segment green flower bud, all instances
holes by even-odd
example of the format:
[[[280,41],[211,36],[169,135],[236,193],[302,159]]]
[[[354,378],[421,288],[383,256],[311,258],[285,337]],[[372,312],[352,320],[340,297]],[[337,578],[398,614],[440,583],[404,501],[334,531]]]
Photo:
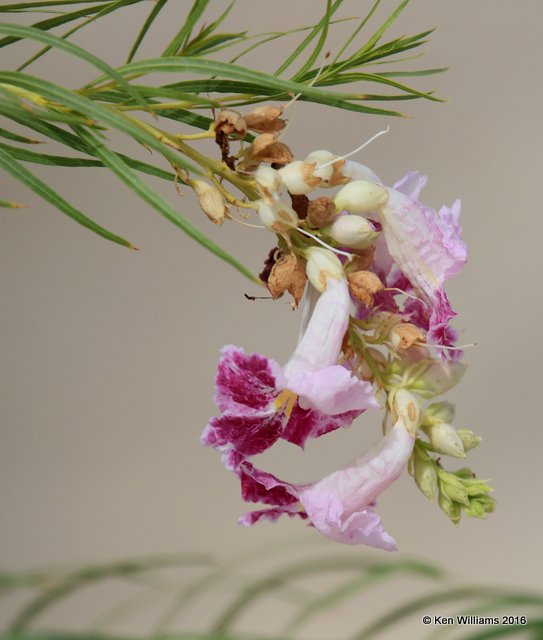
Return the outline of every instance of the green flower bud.
[[[444,495],[449,499],[466,507],[469,507],[470,502],[467,490],[462,480],[453,474],[452,474],[441,469],[439,472],[440,490],[440,494]]]
[[[432,501],[438,492],[438,476],[435,461],[429,456],[425,457],[416,451],[413,458],[414,478],[418,487],[425,496]]]
[[[439,506],[443,511],[451,520],[455,524],[459,524],[461,517],[461,509],[459,504],[452,501],[448,497],[441,493],[440,494],[438,500]]]
[[[458,458],[465,458],[465,452],[462,440],[456,430],[449,424],[445,422],[438,423],[423,427],[423,429],[428,436],[432,447],[436,452]]]
[[[465,429],[458,429],[457,432],[462,441],[464,449],[466,452],[476,447],[482,440],[482,438],[474,434],[473,431]]]
[[[455,412],[454,406],[449,402],[444,401],[430,404],[424,413],[422,423],[423,426],[435,424],[442,422],[450,423],[453,421]]]

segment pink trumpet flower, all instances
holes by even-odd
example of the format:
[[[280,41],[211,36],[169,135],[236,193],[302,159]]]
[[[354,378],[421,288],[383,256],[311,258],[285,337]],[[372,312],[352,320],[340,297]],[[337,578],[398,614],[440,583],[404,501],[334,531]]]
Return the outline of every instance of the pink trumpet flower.
[[[394,426],[380,442],[343,469],[334,472],[317,482],[305,485],[290,484],[282,481],[272,475],[257,469],[247,462],[242,462],[237,471],[242,483],[242,493],[245,500],[269,504],[270,508],[248,513],[239,520],[248,527],[263,518],[275,520],[282,515],[299,516],[306,519],[325,536],[346,544],[363,544],[391,551],[397,549],[395,541],[384,529],[374,508],[376,498],[400,476],[412,453],[416,437],[399,418]]]
[[[378,407],[371,384],[357,378],[345,367],[339,364],[342,341],[348,325],[350,310],[350,298],[346,281],[329,279],[326,290],[319,298],[306,328],[292,356],[283,368],[273,360],[257,354],[246,354],[242,349],[230,345],[223,347],[216,380],[215,401],[222,414],[210,420],[201,438],[202,443],[222,451],[224,461],[228,468],[234,469],[246,458],[265,451],[280,438],[303,447],[308,438],[315,438],[343,426],[349,426],[358,415],[367,409]]]

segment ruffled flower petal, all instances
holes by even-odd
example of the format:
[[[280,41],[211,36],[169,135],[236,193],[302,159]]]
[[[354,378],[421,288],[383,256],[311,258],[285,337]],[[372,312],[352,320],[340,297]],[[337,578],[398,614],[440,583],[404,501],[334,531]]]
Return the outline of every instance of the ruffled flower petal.
[[[338,364],[313,372],[303,373],[299,372],[292,375],[288,381],[289,389],[299,396],[298,405],[303,409],[313,408],[329,415],[334,415],[355,410],[361,411],[371,408],[377,408],[378,404],[371,384],[360,380],[354,376],[346,369]]]

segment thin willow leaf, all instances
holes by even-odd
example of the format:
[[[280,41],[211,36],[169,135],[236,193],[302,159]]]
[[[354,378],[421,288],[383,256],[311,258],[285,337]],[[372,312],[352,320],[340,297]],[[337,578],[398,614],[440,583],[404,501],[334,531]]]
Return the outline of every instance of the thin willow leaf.
[[[65,51],[85,61],[99,69],[108,76],[114,80],[133,98],[144,107],[146,103],[141,95],[118,73],[108,64],[93,54],[72,43],[52,34],[47,33],[33,27],[3,23],[0,23],[0,33],[23,39],[30,39],[45,43],[52,47]]]
[[[16,209],[23,208],[27,206],[23,204],[0,199],[0,207],[5,208]]]
[[[230,603],[221,614],[212,627],[212,631],[218,634],[229,633],[238,618],[254,601],[272,591],[280,589],[293,579],[318,574],[330,572],[351,571],[363,573],[376,564],[367,559],[358,557],[344,557],[338,556],[306,561],[289,566],[267,576],[258,579],[248,585],[245,590]]]
[[[244,32],[232,33],[223,33],[213,34],[206,38],[199,41],[193,45],[189,44],[182,54],[187,56],[200,55],[205,52],[208,54],[218,51],[225,47],[219,46],[228,43],[230,47],[235,42],[244,39],[247,33],[245,30]]]
[[[317,42],[317,44],[309,57],[304,64],[292,78],[295,81],[302,77],[306,71],[310,69],[321,53],[323,49],[327,39],[330,22],[332,14],[332,7],[331,0],[327,0],[326,9],[325,13],[321,22],[322,22],[321,33]]]
[[[62,14],[33,24],[32,27],[46,31],[52,29],[58,26],[72,22],[82,17],[87,16],[100,11],[104,8],[102,4],[90,6],[71,12]],[[20,40],[20,38],[12,37],[5,37],[0,40],[0,48],[16,42]],[[98,0],[100,3],[102,0]]]
[[[28,144],[40,144],[41,141],[26,137],[12,132],[2,128],[0,128],[0,137],[11,140],[17,142]]]
[[[377,636],[384,630],[396,624],[400,621],[421,611],[425,612],[431,610],[435,605],[452,602],[459,600],[475,598],[484,598],[500,592],[489,588],[475,587],[460,587],[432,593],[412,600],[392,610],[388,610],[385,614],[365,627],[353,636],[351,640],[368,640]]]
[[[168,1],[169,0],[157,0],[152,8],[139,33],[130,51],[126,61],[128,64],[132,61],[138,49],[157,16]]]
[[[121,131],[159,152],[166,158],[175,165],[184,167],[188,170],[201,174],[201,170],[185,159],[182,155],[175,153],[172,148],[160,141],[158,134],[154,135],[149,132],[144,123],[138,122],[126,115],[92,101],[83,96],[69,91],[57,85],[29,75],[17,72],[0,72],[0,81],[14,84],[35,92],[50,100],[60,103],[85,115]]]
[[[90,3],[89,0],[50,0],[46,1],[23,2],[8,4],[0,7],[0,13],[3,12],[19,11],[23,9],[37,9],[45,7]],[[92,0],[96,2],[108,3],[111,0]]]
[[[463,640],[491,640],[495,638],[510,637],[516,635],[523,634],[525,638],[527,638],[526,633],[533,631],[537,633],[532,636],[533,640],[540,640],[543,636],[543,618],[533,620],[528,620],[525,625],[511,626],[505,626],[493,627],[482,631],[478,631],[473,634],[464,637]]]
[[[150,73],[159,72],[192,73],[208,76],[217,76],[252,82],[264,90],[274,88],[287,94],[301,94],[300,99],[360,112],[394,116],[403,115],[396,112],[368,107],[350,101],[364,98],[359,94],[348,94],[326,91],[279,78],[260,72],[227,63],[199,58],[159,58],[136,62],[120,67],[117,71],[123,74],[145,75]],[[100,78],[87,85],[91,87],[104,79]],[[383,83],[393,84],[393,80],[383,79]]]
[[[36,120],[60,122],[66,124],[84,124],[100,129],[100,127],[95,121],[76,114],[70,114],[56,110],[49,110],[33,107],[23,106],[17,101],[9,102],[0,98],[0,114],[4,115],[13,119],[15,115],[31,114]],[[2,91],[2,87],[0,87],[0,94]]]
[[[116,10],[139,2],[141,0],[109,0],[109,3],[93,15],[72,28],[60,36],[62,39],[66,39],[78,31],[102,17]],[[51,50],[52,46],[46,46],[28,59],[16,69],[20,72]]]
[[[71,205],[50,187],[13,158],[10,154],[0,148],[0,166],[7,172],[45,200],[77,222],[105,238],[121,245],[134,249],[134,245],[125,239],[109,231],[93,221],[80,211]]]
[[[368,569],[365,574],[358,576],[322,595],[314,598],[301,609],[284,628],[284,633],[289,634],[296,632],[302,626],[316,615],[320,615],[324,612],[356,594],[377,584],[381,581],[402,573],[413,574],[433,579],[443,578],[443,572],[435,567],[421,562],[407,560],[380,564]]]
[[[195,0],[195,1],[182,27],[165,49],[162,55],[163,57],[174,56],[183,47],[185,43],[190,37],[193,28],[200,17],[205,10],[210,0]]]
[[[0,143],[0,147],[9,153],[14,158],[27,162],[44,165],[71,167],[75,168],[80,167],[104,167],[105,165],[100,160],[83,158],[77,158],[65,156],[44,154],[31,151]],[[139,171],[171,182],[174,181],[185,183],[180,176],[176,178],[175,174],[141,161],[117,153],[118,156],[129,166]]]
[[[18,633],[25,631],[34,620],[51,606],[64,598],[80,589],[109,578],[126,578],[161,568],[188,566],[199,566],[213,564],[208,556],[200,554],[173,556],[161,556],[145,558],[138,560],[127,560],[104,565],[89,566],[64,576],[57,576],[55,580],[50,580],[49,585],[18,614],[9,627],[9,632]]]
[[[210,239],[183,216],[168,202],[158,193],[141,180],[126,164],[99,140],[89,132],[79,127],[77,132],[87,145],[125,184],[139,195],[142,199],[181,229],[190,237],[221,259],[228,263],[253,282],[261,283],[245,266]]]
[[[378,72],[383,77],[419,77],[433,75],[445,72],[450,68],[447,67],[443,67],[439,68],[434,68],[415,71],[406,71],[384,72]]]
[[[59,632],[47,633],[48,632],[18,634],[0,632],[0,640],[141,640],[141,636],[129,636],[123,635],[122,637],[105,634],[101,634],[85,632]],[[236,634],[236,636],[219,634],[206,632],[192,632],[188,633],[177,633],[173,635],[156,638],[153,640],[293,640],[283,636],[255,635],[253,634],[240,636]]]
[[[297,33],[309,30],[314,29],[315,25],[306,26],[282,32],[277,32],[257,34],[252,36],[248,36],[248,40],[264,36],[266,36],[239,53],[233,58],[228,61],[233,64],[243,56],[266,43]],[[330,21],[330,25],[332,25],[356,19],[349,17],[347,18],[343,18]]]
[[[364,27],[371,18],[380,4],[381,0],[376,0],[370,10],[362,20],[341,48],[333,59],[331,65],[333,65],[338,62],[344,52],[358,34]]]
[[[216,20],[212,22],[208,25],[203,25],[200,31],[197,36],[193,39],[187,42],[187,46],[189,46],[193,43],[199,39],[205,38],[218,28],[229,14],[232,8],[234,7],[236,0],[232,0],[225,10]],[[185,46],[181,53],[184,54]]]
[[[374,48],[374,47],[381,38],[386,31],[397,18],[403,10],[406,7],[410,0],[403,0],[393,12],[375,32],[368,40],[360,52],[368,51]]]
[[[331,16],[337,11],[344,0],[336,0],[324,17],[313,27],[311,31],[295,50],[280,66],[275,72],[273,76],[280,76],[299,56],[329,21]]]

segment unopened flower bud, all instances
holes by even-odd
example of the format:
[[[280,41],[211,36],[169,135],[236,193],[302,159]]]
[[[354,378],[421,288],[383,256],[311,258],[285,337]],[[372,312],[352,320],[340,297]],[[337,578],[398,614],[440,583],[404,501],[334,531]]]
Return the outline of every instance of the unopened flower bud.
[[[199,179],[194,179],[189,181],[190,186],[193,188],[198,198],[200,206],[209,219],[214,223],[220,226],[223,222],[227,211],[226,201],[220,192],[217,187]]]
[[[462,441],[463,447],[465,452],[466,452],[476,447],[482,441],[481,437],[475,435],[473,431],[465,429],[458,429],[457,432],[458,435]]]
[[[415,435],[421,423],[421,415],[420,402],[414,394],[403,388],[399,388],[393,393],[392,410],[392,418],[394,424],[400,418],[407,429],[411,434]]]
[[[259,192],[264,199],[270,204],[278,200],[280,194],[283,188],[284,184],[278,171],[266,165],[260,165],[254,174],[254,178]]]
[[[321,179],[323,182],[328,183],[334,172],[333,163],[336,157],[335,155],[328,151],[324,150],[318,150],[310,153],[305,159],[305,163],[314,163],[315,167],[313,174]],[[327,166],[320,166],[325,165]]]
[[[327,287],[327,279],[330,278],[340,280],[345,278],[342,265],[336,254],[329,250],[321,247],[309,247],[305,252],[307,263],[306,269],[308,277],[311,283],[318,291],[323,292]]]
[[[414,458],[414,478],[418,487],[425,496],[432,501],[438,492],[438,478],[435,461],[430,456],[422,455],[415,451]]]
[[[443,511],[451,520],[455,524],[459,524],[461,517],[461,508],[459,503],[453,501],[447,496],[440,492],[439,496],[438,501],[440,507]]]
[[[282,106],[278,107],[268,106],[260,106],[252,110],[244,116],[248,128],[259,133],[275,133],[281,131],[286,125],[286,121],[278,116],[282,114],[284,107]]]
[[[382,207],[386,202],[388,198],[388,194],[386,190],[378,184],[365,180],[358,180],[349,183],[342,187],[335,197],[334,201],[339,211],[346,210],[353,213],[366,213]]]
[[[320,228],[332,221],[337,215],[337,211],[335,205],[331,199],[325,196],[321,196],[309,202],[306,219],[310,227],[315,228]]]
[[[296,195],[304,195],[309,193],[321,184],[321,179],[313,174],[316,164],[314,163],[307,163],[302,161],[296,160],[278,170],[289,192]]]
[[[215,131],[220,131],[229,136],[235,136],[239,138],[245,137],[247,130],[247,125],[246,121],[240,113],[231,109],[222,109],[215,121],[214,125]]]
[[[423,417],[423,425],[428,426],[444,422],[451,423],[454,419],[455,413],[455,409],[452,403],[445,401],[441,401],[429,405],[425,411]]]
[[[289,163],[294,159],[288,146],[277,140],[274,134],[270,133],[265,133],[256,137],[248,149],[247,154],[250,159],[256,162],[265,162],[281,164],[285,164]]]
[[[465,452],[462,440],[454,427],[448,423],[444,422],[435,424],[423,427],[423,428],[429,439],[432,447],[436,452],[458,458],[465,458]]]
[[[307,279],[304,261],[294,254],[287,254],[279,257],[272,268],[267,282],[267,286],[273,298],[276,299],[280,297],[287,291],[292,295],[296,306],[298,306],[304,291]]]
[[[297,226],[298,222],[298,218],[296,213],[289,204],[279,201],[273,204],[269,204],[263,200],[260,200],[256,203],[261,221],[265,227],[276,233],[281,233],[288,232]]]
[[[421,331],[414,325],[410,323],[402,323],[395,326],[390,333],[390,339],[393,347],[400,352],[404,352],[412,346],[416,344],[426,343],[425,338]]]
[[[347,278],[352,296],[367,306],[372,307],[374,303],[374,295],[383,289],[384,287],[377,275],[369,271],[357,271],[348,274]]]
[[[465,482],[455,474],[448,472],[441,468],[438,471],[438,475],[441,493],[452,501],[469,508],[470,501]]]
[[[332,223],[321,231],[343,246],[354,249],[364,249],[371,245],[378,237],[379,233],[371,222],[363,217],[355,215],[342,215],[335,218]]]

